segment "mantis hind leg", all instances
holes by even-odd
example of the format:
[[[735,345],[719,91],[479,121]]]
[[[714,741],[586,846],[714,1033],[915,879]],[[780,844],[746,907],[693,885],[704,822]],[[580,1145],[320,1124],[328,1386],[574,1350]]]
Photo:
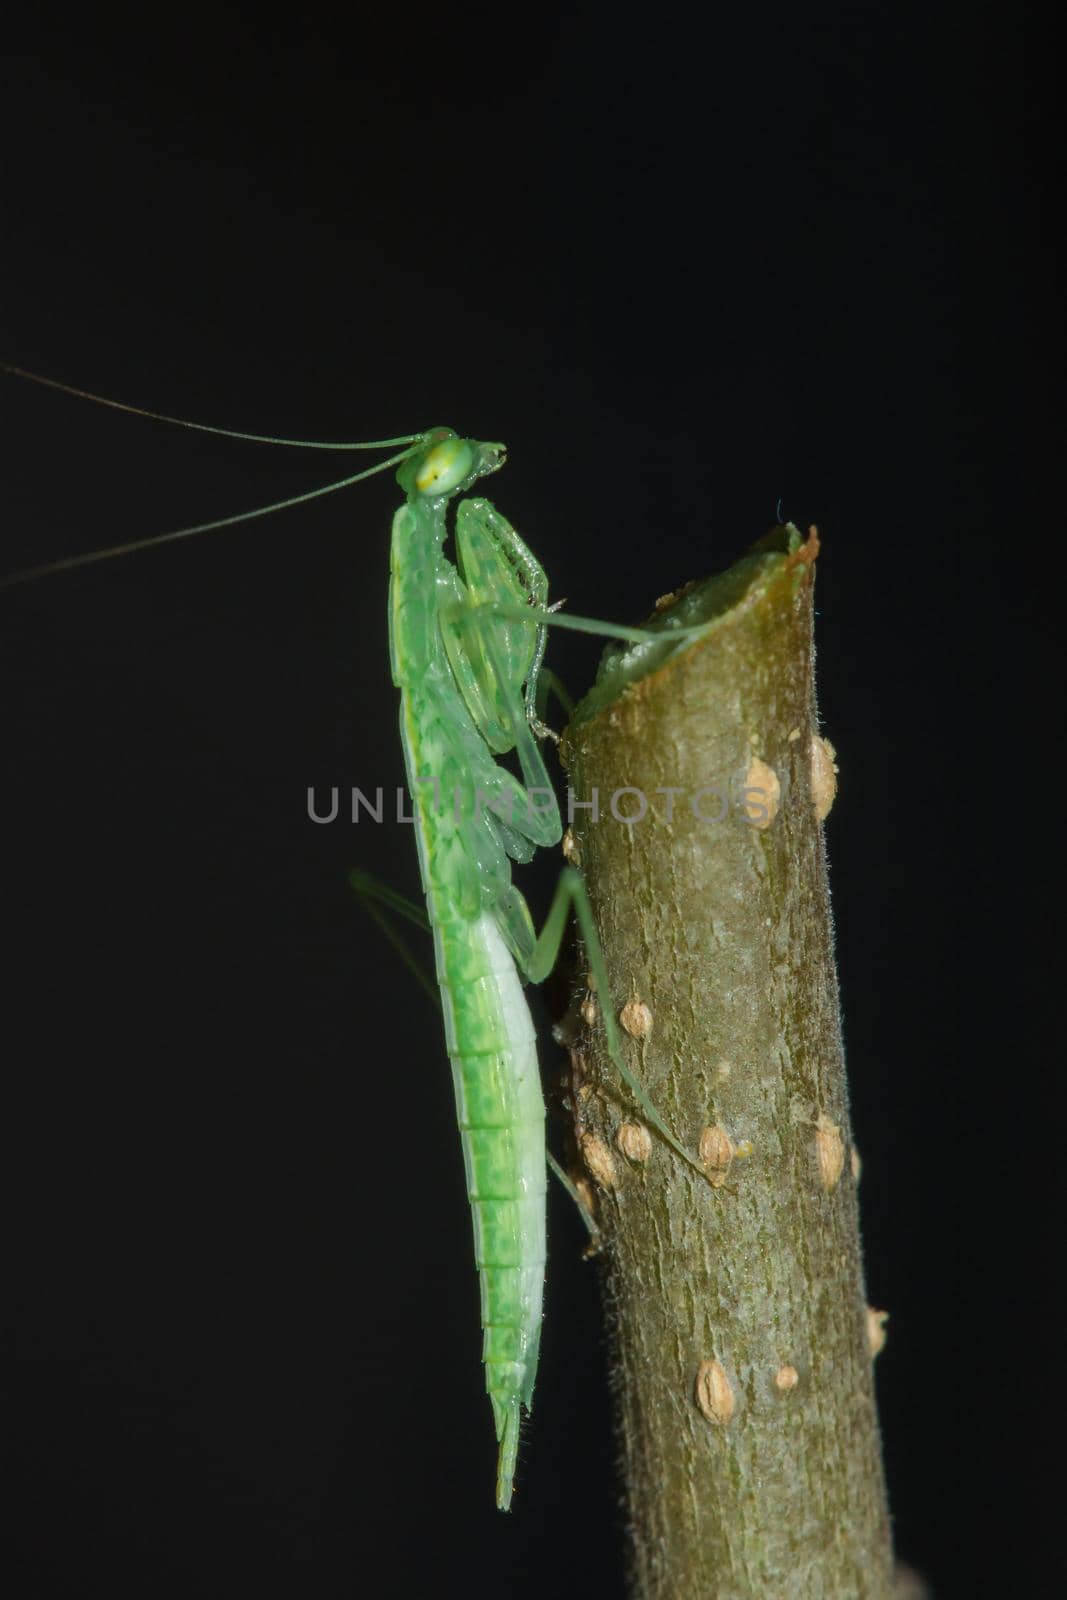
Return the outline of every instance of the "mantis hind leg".
[[[556,1178],[574,1203],[589,1236],[590,1244],[585,1253],[587,1258],[598,1253],[601,1247],[601,1238],[599,1226],[584,1201],[578,1189],[566,1171],[550,1152],[546,1150],[546,1159],[549,1170]]]
[[[396,919],[403,919],[429,934],[430,925],[424,909],[393,890],[380,879],[360,869],[352,869],[349,875],[349,884],[368,913],[438,1011],[440,1011],[440,997],[437,983],[411,950],[404,936],[396,925]]]
[[[545,731],[540,736],[548,736],[558,742],[558,735],[546,728],[543,719],[547,710],[549,697],[552,694],[568,719],[575,709],[575,701],[558,675],[553,670],[542,665],[538,675],[535,694],[534,717],[530,722],[536,733],[539,727]]]
[[[540,984],[554,966],[566,931],[569,913],[574,910],[600,1002],[599,1009],[611,1062],[650,1125],[691,1169],[707,1181],[708,1175],[695,1156],[689,1153],[663,1120],[640,1081],[626,1061],[620,1031],[616,1021],[604,957],[584,880],[573,867],[565,867],[540,935],[534,936],[529,912],[520,894],[513,888],[498,912],[502,934],[528,981]]]

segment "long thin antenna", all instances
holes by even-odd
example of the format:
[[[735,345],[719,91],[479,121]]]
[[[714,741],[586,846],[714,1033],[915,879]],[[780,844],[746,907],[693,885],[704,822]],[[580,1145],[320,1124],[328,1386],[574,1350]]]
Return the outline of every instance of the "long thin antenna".
[[[405,449],[373,467],[320,487],[258,508],[184,528],[28,568],[0,578],[0,589],[8,588],[59,572],[71,570],[130,553],[166,544],[271,514],[341,490],[399,464],[412,453]]]
[[[233,439],[279,446],[329,450],[341,452],[383,448],[414,444],[422,440],[424,434],[412,434],[383,440],[356,442],[328,442],[267,436],[206,425],[124,403],[41,375],[7,362],[0,360],[0,371],[50,389],[105,407],[189,430]]]

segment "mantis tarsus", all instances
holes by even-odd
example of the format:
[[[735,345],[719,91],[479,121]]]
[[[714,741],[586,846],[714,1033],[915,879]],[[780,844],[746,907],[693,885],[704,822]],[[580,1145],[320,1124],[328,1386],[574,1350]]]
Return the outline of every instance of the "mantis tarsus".
[[[584,885],[575,868],[565,867],[543,930],[537,935],[524,899],[511,881],[510,860],[524,862],[562,837],[561,819],[537,740],[545,731],[537,715],[537,690],[547,626],[552,623],[637,641],[648,635],[550,611],[546,574],[509,522],[484,498],[460,499],[455,518],[456,565],[444,554],[450,502],[503,463],[503,446],[466,440],[446,428],[376,443],[401,450],[370,473],[396,465],[405,500],[393,519],[389,616],[392,671],[401,699],[401,735],[415,816],[419,855],[472,1210],[484,1336],[483,1357],[498,1442],[497,1505],[506,1510],[511,1502],[522,1408],[531,1404],[538,1359],[545,1257],[545,1170],[544,1114],[533,1028],[521,983],[542,981],[554,964],[573,907],[599,995],[611,991]],[[626,1062],[612,1005],[599,1009],[613,1063],[649,1123],[686,1163],[701,1168],[664,1124]],[[6,581],[20,581],[246,520],[250,512],[32,569]],[[275,510],[357,482],[365,471],[264,510]],[[510,751],[518,757],[522,783],[496,758]]]

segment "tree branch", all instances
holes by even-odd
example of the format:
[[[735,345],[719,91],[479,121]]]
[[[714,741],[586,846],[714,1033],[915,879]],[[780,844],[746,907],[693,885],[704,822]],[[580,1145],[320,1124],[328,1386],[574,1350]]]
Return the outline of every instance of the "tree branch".
[[[812,653],[812,570],[819,540],[779,527],[728,573],[660,603],[655,627],[714,619],[704,638],[613,650],[567,730],[562,751],[578,801],[598,799],[600,815],[578,808],[572,842],[588,884],[631,1061],[667,1124],[704,1165],[708,1180],[687,1169],[636,1113],[604,1049],[593,995],[581,1008],[588,1024],[572,1049],[575,1138],[595,1190],[615,1348],[615,1383],[637,1593],[641,1600],[831,1600],[892,1594],[892,1562],[872,1385],[869,1320],[863,1287],[851,1142],[821,822],[834,793],[833,751],[817,736]]]

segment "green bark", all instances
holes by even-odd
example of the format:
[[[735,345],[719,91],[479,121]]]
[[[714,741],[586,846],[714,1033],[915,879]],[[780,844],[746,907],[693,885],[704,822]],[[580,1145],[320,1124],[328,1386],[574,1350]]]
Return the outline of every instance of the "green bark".
[[[832,754],[817,736],[812,653],[812,571],[818,540],[781,527],[729,572],[660,607],[656,625],[715,619],[703,639],[613,652],[567,730],[562,751],[577,799],[599,798],[600,820],[578,808],[573,833],[601,933],[616,1011],[627,1030],[630,1059],[667,1123],[708,1172],[702,1179],[641,1123],[607,1056],[593,1005],[572,1050],[575,1134],[602,1231],[635,1591],[641,1600],[832,1600],[891,1596],[892,1560],[874,1400],[846,1087],[821,822],[832,794]],[[629,826],[612,816],[610,800],[619,790],[638,790],[648,814]],[[641,802],[633,793],[616,796],[616,811],[633,815]]]

